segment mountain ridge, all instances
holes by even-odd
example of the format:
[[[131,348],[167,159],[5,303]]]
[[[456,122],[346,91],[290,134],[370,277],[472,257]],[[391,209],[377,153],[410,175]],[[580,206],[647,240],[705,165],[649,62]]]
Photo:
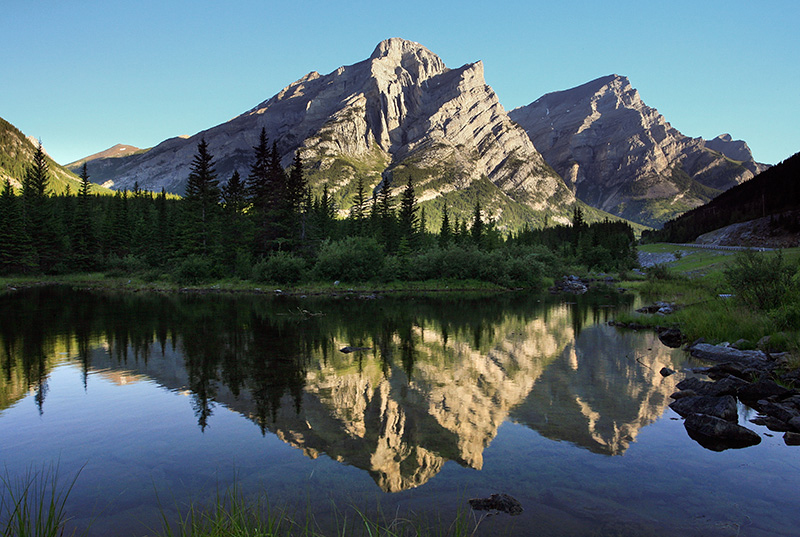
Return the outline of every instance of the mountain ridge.
[[[710,142],[685,136],[676,129],[655,109],[646,105],[627,77],[615,74],[598,78],[571,89],[548,93],[530,104],[510,111],[509,116],[524,128],[537,148],[564,179],[578,198],[591,205],[619,216],[648,225],[658,225],[675,215],[705,203],[723,191],[756,175],[768,166],[755,162],[745,142],[731,140],[729,135],[721,135]],[[747,158],[741,162],[729,157],[725,153]]]

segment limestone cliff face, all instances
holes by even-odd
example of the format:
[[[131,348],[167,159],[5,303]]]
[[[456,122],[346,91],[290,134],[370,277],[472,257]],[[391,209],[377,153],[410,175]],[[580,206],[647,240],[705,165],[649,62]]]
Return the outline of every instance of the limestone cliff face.
[[[343,192],[360,175],[368,187],[377,187],[381,181],[388,181],[395,190],[404,186],[408,175],[413,175],[417,197],[424,200],[467,188],[484,179],[499,198],[485,207],[499,217],[506,206],[515,202],[536,211],[556,206],[565,210],[575,197],[537,151],[524,131],[511,120],[484,79],[482,63],[478,62],[449,70],[439,57],[417,43],[395,38],[381,42],[367,60],[340,68],[327,75],[311,72],[243,115],[190,137],[169,139],[147,152],[109,163],[88,170],[95,181],[113,180],[115,189],[130,188],[137,182],[142,188],[183,193],[189,167],[201,137],[207,141],[223,185],[235,169],[246,177],[261,128],[277,143],[285,165],[289,165],[294,152],[300,148],[313,184],[328,183],[334,192]],[[344,199],[340,205],[346,207],[350,200]]]
[[[510,111],[509,116],[524,128],[537,148],[561,175],[579,199],[593,206],[644,224],[658,224],[684,211],[706,202],[720,192],[751,178],[767,167],[755,162],[744,142],[735,142],[723,135],[711,141],[687,137],[671,126],[657,110],[646,105],[625,76],[610,75],[572,89],[547,94],[529,105]]]

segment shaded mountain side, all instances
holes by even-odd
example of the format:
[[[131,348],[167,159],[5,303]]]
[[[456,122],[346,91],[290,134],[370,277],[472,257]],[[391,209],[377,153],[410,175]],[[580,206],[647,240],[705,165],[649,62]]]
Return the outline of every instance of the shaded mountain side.
[[[761,173],[752,179],[721,194],[710,202],[664,224],[663,229],[644,233],[643,239],[650,242],[691,242],[703,234],[729,225],[776,215],[773,219],[775,226],[784,228],[790,234],[800,223],[796,219],[796,211],[800,209],[800,152],[793,156]]]
[[[625,76],[609,75],[568,90],[546,94],[529,105],[510,111],[509,116],[524,128],[539,151],[562,177],[578,198],[592,206],[642,224],[657,226],[676,215],[703,204],[725,190],[751,178],[767,167],[754,161],[746,142],[732,140],[730,135],[721,135],[711,141],[687,137],[671,126],[657,110],[646,105]]]
[[[27,168],[32,164],[34,155],[37,149],[37,142],[27,137],[13,125],[0,118],[0,189],[8,180],[16,191],[21,190],[22,184]],[[63,194],[69,191],[76,195],[80,187],[80,178],[71,171],[57,163],[46,155],[50,175],[49,192],[56,194]],[[91,186],[91,193],[104,194],[111,194],[109,190],[98,185]]]

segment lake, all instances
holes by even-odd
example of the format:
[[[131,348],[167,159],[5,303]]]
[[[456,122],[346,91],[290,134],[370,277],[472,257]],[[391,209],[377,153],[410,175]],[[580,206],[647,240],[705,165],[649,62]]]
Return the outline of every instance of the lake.
[[[513,293],[468,296],[394,297],[342,292],[339,297],[117,293],[43,287],[8,292],[0,296],[0,458],[7,480],[55,466],[63,483],[78,475],[66,506],[74,526],[102,536],[151,535],[190,502],[208,503],[234,483],[247,496],[265,495],[271,504],[304,516],[307,510],[325,532],[345,516],[352,522],[355,507],[371,515],[379,509],[387,518],[420,516],[449,522],[470,498],[505,492],[520,501],[525,511],[518,516],[499,515],[481,519],[476,535],[582,536],[586,535],[791,536],[800,529],[800,448],[786,446],[779,434],[747,422],[756,412],[740,406],[740,421],[763,437],[757,447],[711,452],[689,438],[678,415],[667,408],[676,383],[691,374],[685,368],[701,365],[679,349],[665,348],[651,331],[622,331],[606,324],[619,311],[634,308],[634,297],[609,290],[573,298]],[[680,372],[667,378],[658,373],[664,365]]]

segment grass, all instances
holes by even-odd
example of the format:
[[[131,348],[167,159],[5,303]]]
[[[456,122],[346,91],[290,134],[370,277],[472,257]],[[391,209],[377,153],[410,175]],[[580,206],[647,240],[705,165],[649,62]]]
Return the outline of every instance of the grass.
[[[752,348],[765,336],[770,336],[770,350],[790,351],[795,357],[800,356],[800,331],[776,325],[774,316],[742,304],[735,294],[723,272],[734,265],[737,258],[733,252],[704,249],[659,243],[639,246],[639,251],[653,253],[666,253],[685,252],[676,260],[658,269],[661,277],[644,280],[627,282],[624,287],[638,291],[646,302],[664,301],[678,304],[680,309],[671,315],[665,316],[630,313],[618,315],[617,321],[627,323],[633,322],[646,326],[668,326],[677,327],[691,340],[702,337],[713,343],[747,340]],[[800,248],[783,250],[784,261],[796,267],[800,261]],[[768,252],[759,255],[774,255]]]
[[[148,534],[158,537],[319,537],[334,535],[342,537],[462,537],[473,536],[485,516],[477,516],[470,508],[460,507],[452,521],[447,522],[438,517],[431,521],[422,517],[385,517],[379,506],[375,514],[369,515],[354,506],[350,516],[335,509],[335,528],[332,533],[319,527],[310,508],[299,518],[292,517],[286,509],[272,506],[265,495],[254,498],[247,498],[235,482],[227,490],[218,493],[210,506],[191,503],[183,509],[178,508],[177,520],[171,520],[162,505],[162,529],[150,529]],[[69,519],[64,507],[80,473],[64,484],[60,483],[58,468],[50,466],[39,471],[29,470],[23,477],[11,478],[8,473],[0,477],[0,537],[64,537]]]
[[[348,516],[335,509],[335,530],[331,533],[320,528],[311,511],[307,509],[303,517],[296,519],[284,509],[271,506],[265,496],[248,500],[235,483],[223,493],[218,493],[213,503],[205,507],[192,503],[179,514],[177,522],[172,523],[164,513],[162,529],[154,533],[158,537],[320,537],[333,535],[340,537],[462,537],[474,535],[483,518],[477,516],[467,508],[459,509],[454,519],[448,523],[437,519],[431,522],[421,517],[386,517],[380,509],[373,515],[368,515],[362,510],[352,506],[353,515]]]
[[[0,478],[2,485],[0,492],[0,536],[5,537],[63,537],[68,519],[65,509],[66,502],[80,472],[70,481],[61,485],[57,465],[36,470],[29,469],[25,475],[19,478],[11,478],[7,470]]]

